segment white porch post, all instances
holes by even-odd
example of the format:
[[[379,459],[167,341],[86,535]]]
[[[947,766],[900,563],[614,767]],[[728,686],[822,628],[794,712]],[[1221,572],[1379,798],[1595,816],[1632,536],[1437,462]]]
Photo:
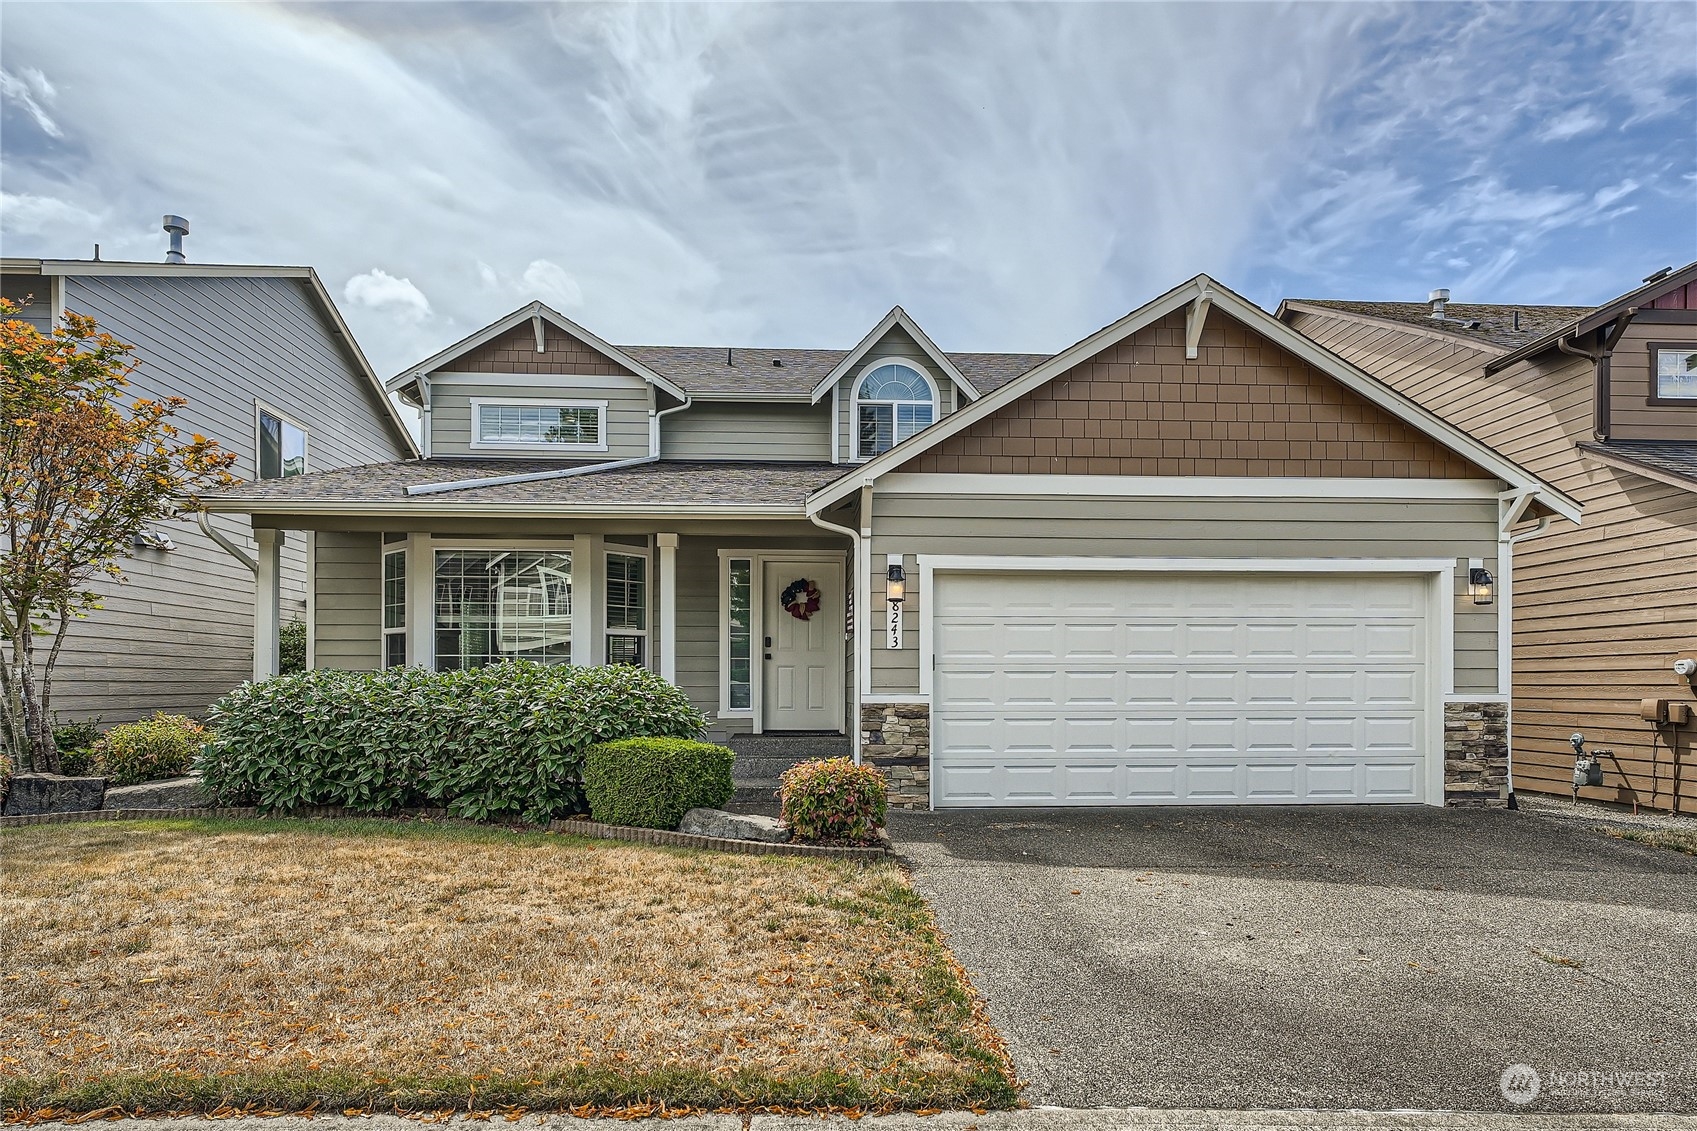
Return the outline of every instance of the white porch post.
[[[253,679],[258,681],[279,674],[279,641],[281,549],[285,541],[285,533],[280,530],[260,527],[252,531],[258,545],[257,556],[253,669]]]
[[[434,555],[431,535],[414,533],[407,536],[405,581],[407,665],[430,670],[434,668]]]
[[[571,566],[572,634],[572,663],[576,665],[600,665],[605,663],[604,614],[604,536],[597,534],[579,534],[574,537]]]
[[[677,618],[676,606],[677,573],[676,562],[679,537],[676,533],[657,533],[656,539],[659,555],[659,624],[660,674],[666,681],[675,685],[677,672],[676,657]]]

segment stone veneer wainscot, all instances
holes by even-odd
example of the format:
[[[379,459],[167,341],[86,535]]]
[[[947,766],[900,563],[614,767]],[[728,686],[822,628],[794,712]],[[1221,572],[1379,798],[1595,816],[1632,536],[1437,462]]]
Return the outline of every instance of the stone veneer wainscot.
[[[888,802],[891,808],[926,809],[930,808],[930,728],[929,705],[921,702],[863,704],[859,713],[862,761],[876,766],[886,777]]]
[[[1470,702],[1446,702],[1444,712],[1444,801],[1446,806],[1501,807],[1508,805],[1508,704],[1500,701]]]

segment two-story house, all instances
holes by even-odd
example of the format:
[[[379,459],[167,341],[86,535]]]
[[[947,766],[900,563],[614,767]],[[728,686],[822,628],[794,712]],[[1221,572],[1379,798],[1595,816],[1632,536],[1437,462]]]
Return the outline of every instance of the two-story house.
[[[1293,803],[1503,803],[1506,797],[1506,626],[1490,575],[1508,570],[1503,535],[1525,523],[1578,520],[1573,499],[1205,276],[1195,277],[1055,355],[945,352],[898,307],[845,349],[617,346],[537,302],[411,367],[388,384],[423,415],[425,458],[260,481],[214,498],[213,509],[311,539],[313,662],[358,670],[405,664],[440,670],[520,658],[556,663],[648,665],[686,691],[721,736],[824,733],[888,771],[897,804],[959,806]]]
[[[1697,669],[1697,263],[1653,275],[1641,286],[1595,308],[1448,304],[1443,291],[1430,304],[1287,300],[1279,314],[1289,325],[1576,498],[1585,506],[1582,527],[1561,523],[1529,531],[1500,582],[1513,604],[1514,766],[1518,788],[1566,794],[1573,788],[1571,734],[1583,733],[1589,748],[1606,748],[1604,783],[1580,790],[1586,798],[1689,812],[1697,809],[1692,669]]]
[[[47,333],[61,310],[84,314],[135,350],[129,392],[136,398],[184,397],[188,403],[173,420],[182,430],[208,435],[239,458],[231,472],[244,479],[270,483],[349,464],[404,459],[417,453],[411,436],[314,271],[308,267],[6,258],[0,262],[0,294],[26,305],[21,316]],[[109,585],[100,608],[70,631],[55,673],[52,707],[58,715],[121,722],[163,710],[202,716],[210,703],[254,672],[255,565],[275,549],[279,608],[285,620],[311,616],[310,547],[304,538],[273,547],[274,530],[253,531],[242,515],[210,517],[203,528],[191,520],[160,523],[134,546],[124,565],[125,583]],[[275,616],[262,635],[274,657],[277,625]]]

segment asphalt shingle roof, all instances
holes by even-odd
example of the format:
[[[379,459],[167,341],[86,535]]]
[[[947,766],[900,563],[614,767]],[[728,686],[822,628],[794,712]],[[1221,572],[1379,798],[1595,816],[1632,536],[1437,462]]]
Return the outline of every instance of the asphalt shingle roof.
[[[1587,442],[1580,445],[1581,449],[1601,452],[1691,481],[1693,489],[1697,489],[1697,441],[1611,440],[1603,442]]]
[[[552,471],[592,465],[593,461],[435,458],[348,467],[287,478],[245,483],[208,497],[211,504],[286,502],[308,511],[313,504],[392,502],[403,508],[410,503],[530,503],[564,506],[581,504],[758,506],[801,509],[808,495],[850,470],[850,466],[811,462],[778,462],[660,461],[559,478],[467,488],[427,495],[407,496],[409,486]]]
[[[782,397],[804,397],[848,355],[848,350],[681,346],[617,346],[619,350],[692,394],[706,396],[731,393],[767,394]],[[947,357],[979,393],[986,393],[1013,379],[1048,358],[1045,354],[949,353]]]
[[[1442,320],[1431,318],[1431,303],[1379,302],[1309,299],[1290,299],[1289,302],[1404,323],[1509,350],[1519,348],[1591,312],[1593,307],[1535,305],[1467,304],[1451,303],[1446,306],[1446,318]],[[1515,312],[1520,314],[1519,329],[1515,329]]]

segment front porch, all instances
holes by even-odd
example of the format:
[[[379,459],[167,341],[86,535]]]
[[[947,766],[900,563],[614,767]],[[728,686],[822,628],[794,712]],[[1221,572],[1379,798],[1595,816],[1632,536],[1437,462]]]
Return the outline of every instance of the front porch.
[[[645,666],[680,687],[710,720],[709,734],[722,741],[734,735],[780,732],[845,735],[852,712],[849,539],[804,522],[677,523],[671,528],[633,530],[628,523],[549,522],[439,522],[427,530],[379,529],[403,522],[404,517],[347,523],[257,527],[261,551],[256,616],[256,679],[277,673],[276,621],[282,573],[280,547],[298,538],[307,546],[308,667],[365,670],[402,665],[448,671],[510,660]]]

